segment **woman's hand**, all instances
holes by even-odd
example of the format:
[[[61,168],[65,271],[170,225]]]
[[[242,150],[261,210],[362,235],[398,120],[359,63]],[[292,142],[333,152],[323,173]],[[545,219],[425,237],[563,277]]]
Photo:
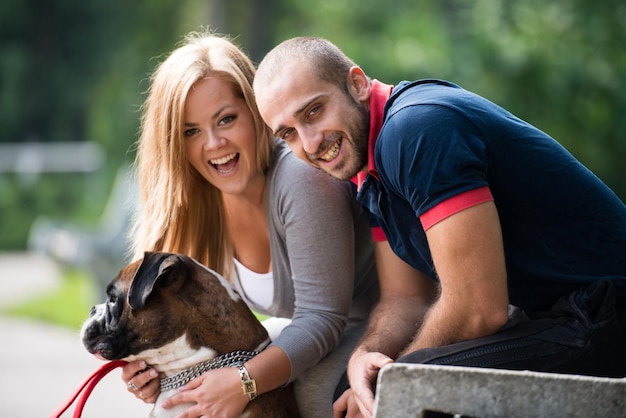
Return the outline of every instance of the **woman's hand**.
[[[178,404],[189,403],[197,403],[176,418],[217,417],[230,417],[235,418],[240,416],[249,401],[249,397],[242,393],[241,382],[238,370],[234,367],[227,367],[208,371],[182,387],[178,393],[165,400],[162,405],[166,410]]]
[[[146,403],[155,403],[160,391],[160,380],[158,377],[158,373],[155,369],[148,367],[145,361],[132,361],[122,368],[122,380],[126,383],[128,391],[134,394],[137,398],[141,399]]]

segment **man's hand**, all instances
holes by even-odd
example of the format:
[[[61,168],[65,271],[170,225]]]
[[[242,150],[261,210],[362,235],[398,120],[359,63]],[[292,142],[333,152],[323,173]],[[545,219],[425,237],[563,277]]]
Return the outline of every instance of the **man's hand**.
[[[363,416],[357,405],[351,389],[349,388],[337,399],[333,405],[333,418],[362,418]]]
[[[352,396],[363,417],[372,417],[374,408],[374,386],[379,370],[387,364],[394,363],[391,358],[381,353],[375,352],[367,352],[363,350],[356,350],[353,354],[349,362],[348,369],[348,377],[352,391]]]
[[[348,366],[348,377],[351,387],[351,393],[339,403],[343,396],[337,401],[334,409],[335,413],[343,407],[350,414],[351,403],[355,405],[364,417],[372,417],[374,407],[374,386],[379,370],[386,365],[393,362],[392,358],[398,355],[414,338],[425,313],[430,306],[436,292],[436,287],[432,281],[397,256],[386,241],[376,242],[376,263],[379,276],[381,293],[379,302],[370,317],[368,327],[363,338],[351,356]]]

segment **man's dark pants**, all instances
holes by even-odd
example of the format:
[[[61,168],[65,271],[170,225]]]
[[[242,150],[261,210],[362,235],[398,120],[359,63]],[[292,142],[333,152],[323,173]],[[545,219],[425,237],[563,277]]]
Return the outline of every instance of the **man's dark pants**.
[[[574,374],[609,377],[626,377],[626,295],[617,293],[609,281],[599,281],[585,288],[560,299],[549,311],[532,313],[527,315],[518,310],[514,311],[505,327],[496,334],[475,340],[429,349],[425,349],[410,353],[396,360],[397,363],[413,363],[462,366]],[[349,387],[345,374],[335,393],[336,398]]]

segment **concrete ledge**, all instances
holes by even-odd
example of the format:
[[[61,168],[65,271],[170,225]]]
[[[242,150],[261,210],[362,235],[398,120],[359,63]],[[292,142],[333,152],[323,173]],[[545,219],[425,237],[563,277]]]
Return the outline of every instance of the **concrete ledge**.
[[[374,416],[380,418],[392,418],[423,417],[425,413],[434,412],[483,418],[494,417],[626,417],[626,378],[618,379],[559,374],[448,366],[396,363],[384,367],[379,373]]]

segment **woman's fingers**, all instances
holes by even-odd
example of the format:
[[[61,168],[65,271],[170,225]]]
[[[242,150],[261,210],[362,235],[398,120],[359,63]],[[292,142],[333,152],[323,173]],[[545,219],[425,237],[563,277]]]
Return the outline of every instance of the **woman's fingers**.
[[[160,380],[157,371],[150,367],[143,361],[135,361],[129,363],[122,368],[122,378],[126,383],[127,389],[137,397],[148,403],[154,403],[160,392]]]

